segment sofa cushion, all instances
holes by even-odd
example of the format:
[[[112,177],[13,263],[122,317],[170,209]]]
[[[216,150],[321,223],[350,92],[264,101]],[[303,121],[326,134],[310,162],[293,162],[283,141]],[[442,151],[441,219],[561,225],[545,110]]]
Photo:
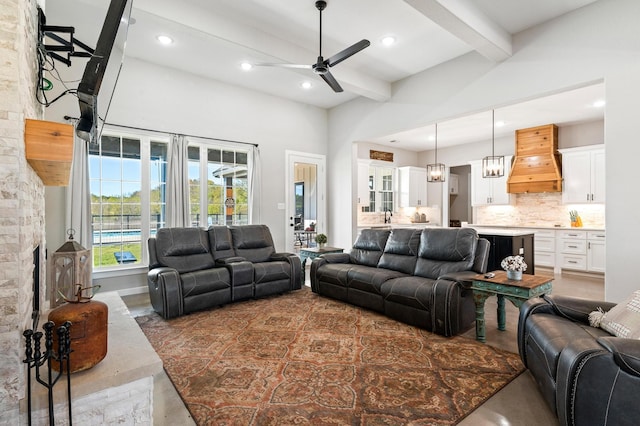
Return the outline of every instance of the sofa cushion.
[[[352,263],[376,267],[381,257],[390,233],[390,231],[388,230],[363,229],[355,242],[350,254],[352,258]]]
[[[214,260],[210,253],[207,232],[199,228],[160,228],[156,234],[156,248],[157,260],[161,265],[176,269],[180,273],[182,273],[210,268],[214,266]]]
[[[421,232],[413,229],[392,229],[388,238],[382,255],[378,264],[378,267],[402,272],[406,274],[412,274],[415,268],[416,261]]]
[[[182,282],[182,293],[184,298],[188,297],[212,292],[220,290],[229,289],[229,296],[230,292],[231,282],[229,273],[227,269],[223,267],[208,269],[181,274],[180,278]]]
[[[618,337],[636,339],[640,339],[640,290],[636,290],[624,301],[618,304],[604,314],[600,321],[599,326],[609,333]]]
[[[227,226],[210,226],[207,231],[211,250],[214,259],[219,260],[236,257],[235,251],[233,245],[231,232]]]
[[[471,228],[461,228],[454,231],[450,228],[437,229],[432,227],[423,230],[420,236],[420,242],[414,275],[434,279],[449,273],[471,270],[474,263],[478,237],[476,231]]]
[[[229,227],[232,237],[233,244],[236,255],[242,257],[251,262],[256,263],[268,261],[275,250],[271,234],[269,228],[265,225],[246,225],[242,226],[233,226]]]
[[[269,282],[284,279],[289,279],[291,274],[291,267],[289,263],[284,261],[275,261],[271,262],[253,263],[254,275],[254,282],[256,283]]]
[[[382,284],[381,291],[385,301],[394,302],[405,306],[409,306],[420,310],[431,311],[431,307],[433,294],[433,286],[436,281],[431,279],[420,277],[407,276],[405,277],[391,279]]]
[[[347,273],[348,288],[353,288],[367,292],[376,294],[380,294],[380,288],[384,282],[390,279],[405,276],[402,272],[380,268],[358,265],[354,265]]]

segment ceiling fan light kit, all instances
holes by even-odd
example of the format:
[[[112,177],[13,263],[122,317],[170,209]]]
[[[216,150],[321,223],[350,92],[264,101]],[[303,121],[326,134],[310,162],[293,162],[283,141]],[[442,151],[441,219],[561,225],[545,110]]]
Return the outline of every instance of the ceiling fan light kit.
[[[325,60],[322,55],[322,11],[326,8],[327,4],[325,0],[317,0],[315,6],[319,12],[319,54],[315,64],[309,65],[282,63],[257,63],[256,66],[268,66],[290,68],[311,69],[315,74],[320,76],[335,92],[343,92],[343,89],[332,74],[329,69],[369,46],[370,42],[364,39],[339,52]]]

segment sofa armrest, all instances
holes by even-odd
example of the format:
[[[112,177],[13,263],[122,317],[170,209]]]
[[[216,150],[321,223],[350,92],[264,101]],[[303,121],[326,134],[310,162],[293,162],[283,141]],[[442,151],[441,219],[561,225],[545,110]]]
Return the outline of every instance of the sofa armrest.
[[[235,257],[230,257],[222,259],[216,259],[215,264],[221,266],[225,266],[234,263],[242,262],[246,261],[246,258],[237,256],[233,256]]]
[[[546,295],[542,297],[553,309],[553,313],[573,321],[585,324],[589,324],[589,314],[599,308],[606,312],[616,305],[613,303],[603,301],[591,300],[568,296]]]
[[[291,268],[291,290],[300,289],[304,283],[303,284],[304,277],[302,273],[302,267],[300,258],[296,254],[292,253],[284,252],[280,252],[278,253],[274,253],[270,256],[270,260],[275,261],[284,261],[289,263]]]
[[[176,269],[165,267],[160,267],[149,270],[148,275],[148,286],[150,299],[153,309],[164,318],[167,319],[179,316],[183,314],[183,300],[181,279],[179,274]]]
[[[597,338],[597,342],[606,349],[613,354],[615,363],[624,371],[636,377],[640,377],[640,340],[636,339],[629,339],[611,336]]]
[[[470,288],[473,280],[478,274],[473,271],[461,271],[459,272],[453,272],[447,273],[437,278],[440,279],[444,279],[460,283],[464,288]]]

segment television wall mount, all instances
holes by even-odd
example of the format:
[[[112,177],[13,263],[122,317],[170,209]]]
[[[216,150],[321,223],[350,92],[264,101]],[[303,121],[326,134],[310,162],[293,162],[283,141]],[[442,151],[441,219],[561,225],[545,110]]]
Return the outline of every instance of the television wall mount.
[[[94,49],[74,37],[75,28],[68,26],[58,26],[46,25],[46,18],[41,8],[38,8],[39,28],[39,43],[44,49],[45,53],[53,59],[61,62],[69,66],[72,64],[71,59],[74,57],[90,58],[94,53]],[[55,41],[57,44],[44,44],[46,38]],[[77,51],[75,47],[79,47],[83,51]],[[66,52],[66,57],[61,54]],[[61,35],[67,35],[66,39]]]

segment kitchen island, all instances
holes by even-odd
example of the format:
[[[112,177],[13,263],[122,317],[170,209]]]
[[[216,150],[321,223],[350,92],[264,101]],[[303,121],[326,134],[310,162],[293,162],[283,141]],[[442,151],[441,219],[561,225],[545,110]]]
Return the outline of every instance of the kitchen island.
[[[502,270],[500,263],[505,257],[513,255],[521,255],[527,265],[527,269],[523,273],[532,275],[535,273],[534,256],[534,233],[529,230],[524,230],[497,228],[474,227],[478,233],[479,237],[489,240],[490,246],[487,271]]]

